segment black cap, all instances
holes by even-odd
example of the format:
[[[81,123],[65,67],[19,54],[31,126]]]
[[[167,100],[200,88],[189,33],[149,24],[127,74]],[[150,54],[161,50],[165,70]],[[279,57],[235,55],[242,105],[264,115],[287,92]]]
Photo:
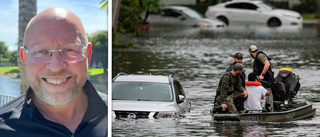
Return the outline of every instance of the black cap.
[[[233,68],[234,71],[240,70],[244,72],[246,71],[244,70],[243,69],[243,65],[240,63],[236,63]]]
[[[234,56],[234,58],[243,58],[243,55],[240,53],[236,53]]]

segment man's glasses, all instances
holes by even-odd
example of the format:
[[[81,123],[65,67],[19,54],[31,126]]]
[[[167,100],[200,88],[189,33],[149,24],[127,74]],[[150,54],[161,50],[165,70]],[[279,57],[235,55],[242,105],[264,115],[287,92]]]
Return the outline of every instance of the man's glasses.
[[[25,53],[26,53],[27,57],[26,59],[32,62],[37,63],[45,63],[49,61],[50,61],[50,56],[52,56],[52,52],[59,51],[60,55],[64,58],[63,59],[69,62],[75,62],[83,60],[85,57],[86,59],[86,50],[88,46],[88,43],[86,46],[83,44],[68,44],[63,46],[59,49],[49,49],[46,47],[35,46],[27,49],[24,45],[23,49]]]
[[[241,58],[237,58],[238,60],[242,60],[244,58],[239,57]]]

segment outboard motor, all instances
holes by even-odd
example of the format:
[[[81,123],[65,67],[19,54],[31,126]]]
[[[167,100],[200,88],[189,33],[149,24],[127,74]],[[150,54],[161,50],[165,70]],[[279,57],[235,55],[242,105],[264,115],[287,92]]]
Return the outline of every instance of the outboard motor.
[[[276,92],[274,96],[274,100],[279,101],[283,101],[287,99],[289,99],[290,102],[292,102],[292,97],[293,99],[296,95],[300,87],[300,85],[299,80],[300,80],[299,76],[294,74],[290,68],[281,68],[274,82],[275,84]]]

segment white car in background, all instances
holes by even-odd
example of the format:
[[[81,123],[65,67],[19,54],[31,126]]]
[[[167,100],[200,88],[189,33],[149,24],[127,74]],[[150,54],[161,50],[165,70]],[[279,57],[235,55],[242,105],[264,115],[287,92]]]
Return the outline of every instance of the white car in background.
[[[228,25],[234,25],[239,23],[250,24],[256,24],[258,23],[265,24],[269,27],[276,27],[289,25],[290,26],[301,26],[302,28],[302,23],[303,19],[299,13],[294,11],[282,9],[278,9],[271,5],[262,1],[256,0],[234,0],[234,1],[223,3],[218,4],[213,6],[209,6],[205,16],[212,19],[219,19]]]
[[[160,12],[158,13],[151,11],[148,16],[146,22],[150,23],[151,25],[151,31],[154,30],[180,30],[194,28],[200,28],[202,33],[203,32],[222,32],[226,30],[226,25],[221,21],[216,19],[212,19],[204,18],[201,14],[194,10],[190,8],[182,6],[167,6],[163,8],[162,8]],[[146,12],[143,12],[140,17],[144,18],[146,13]]]
[[[149,75],[128,75],[124,73],[120,73],[112,80],[112,113],[113,119],[130,118],[148,118],[152,119],[165,118],[177,118],[182,116],[191,109],[191,103],[187,99],[184,91],[180,83],[171,76]]]

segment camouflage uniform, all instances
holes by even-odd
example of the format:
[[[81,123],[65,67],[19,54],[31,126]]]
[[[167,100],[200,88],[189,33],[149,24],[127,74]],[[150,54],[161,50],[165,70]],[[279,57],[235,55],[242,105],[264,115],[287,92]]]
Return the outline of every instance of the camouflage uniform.
[[[215,101],[217,101],[220,105],[223,104],[227,104],[229,112],[233,113],[237,113],[237,109],[235,105],[236,104],[239,102],[243,102],[245,100],[244,95],[243,91],[242,93],[243,88],[241,84],[241,81],[240,76],[233,76],[231,72],[229,71],[224,74],[220,80],[219,83],[217,90],[217,96]]]

